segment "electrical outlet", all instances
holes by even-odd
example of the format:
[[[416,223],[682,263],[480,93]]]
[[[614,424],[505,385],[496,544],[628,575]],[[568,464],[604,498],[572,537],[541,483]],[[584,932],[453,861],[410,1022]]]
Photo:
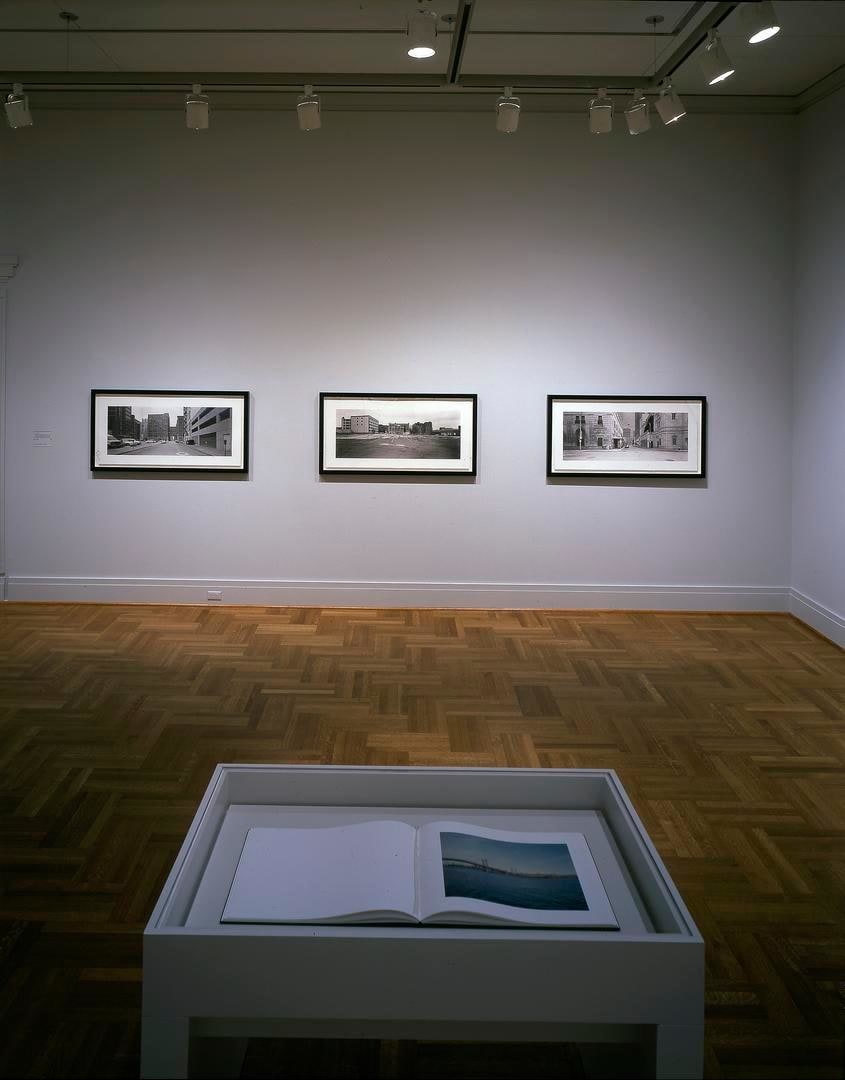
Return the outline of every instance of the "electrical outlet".
[[[223,597],[222,590],[218,589],[208,589],[207,592],[207,600],[210,601],[221,602]]]

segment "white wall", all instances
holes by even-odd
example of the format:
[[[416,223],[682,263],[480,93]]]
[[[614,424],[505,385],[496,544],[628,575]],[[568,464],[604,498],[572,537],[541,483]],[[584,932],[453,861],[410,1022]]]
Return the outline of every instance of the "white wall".
[[[845,193],[845,91],[841,90],[804,113],[800,120],[800,160],[796,275],[794,402],[794,478],[792,584],[795,593],[793,611],[845,646]]]
[[[20,255],[20,268],[9,289],[8,362],[7,541],[10,597],[202,598],[206,584],[229,583],[224,597],[310,601],[781,608],[789,586],[793,121],[785,117],[694,116],[638,138],[589,136],[583,116],[525,115],[517,137],[498,136],[488,114],[344,113],[325,110],[323,131],[303,136],[288,113],[217,112],[207,135],[186,132],[179,112],[40,113],[34,129],[1,134],[0,248]],[[91,387],[250,389],[254,397],[250,480],[94,479],[88,469],[88,412]],[[320,390],[478,392],[481,407],[477,482],[321,480],[317,476],[317,395]],[[546,481],[545,398],[547,393],[707,395],[709,408],[708,478],[704,481]],[[34,429],[53,429],[53,447],[32,447]],[[375,585],[418,582],[421,590]]]

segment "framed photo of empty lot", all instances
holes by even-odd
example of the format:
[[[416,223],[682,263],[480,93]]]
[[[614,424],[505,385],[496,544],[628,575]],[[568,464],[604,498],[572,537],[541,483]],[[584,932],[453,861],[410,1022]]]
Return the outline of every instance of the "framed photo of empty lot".
[[[248,469],[249,392],[149,390],[91,390],[91,470],[95,472],[187,472],[246,473]]]
[[[565,396],[549,395],[547,407],[547,475],[551,477],[704,477],[706,450],[706,399],[702,397],[657,397]]]
[[[319,470],[321,474],[446,475],[476,476],[477,416],[477,395],[358,393],[324,393],[320,394]]]

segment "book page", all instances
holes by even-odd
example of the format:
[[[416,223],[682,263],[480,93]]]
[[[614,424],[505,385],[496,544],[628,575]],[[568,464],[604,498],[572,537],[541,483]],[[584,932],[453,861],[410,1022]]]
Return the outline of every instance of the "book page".
[[[418,840],[418,887],[420,920],[428,922],[487,925],[493,924],[618,929],[617,922],[583,833],[519,832],[490,829],[463,823],[441,821],[422,826]]]
[[[249,828],[221,919],[223,923],[238,923],[388,921],[415,921],[415,829],[404,822],[389,820],[326,828]]]

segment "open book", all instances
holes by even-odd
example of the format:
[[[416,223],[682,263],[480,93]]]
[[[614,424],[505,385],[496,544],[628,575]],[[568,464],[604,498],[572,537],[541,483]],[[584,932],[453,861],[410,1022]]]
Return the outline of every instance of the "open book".
[[[250,828],[221,918],[222,923],[417,923],[539,926],[619,929],[584,835],[577,833],[511,832],[446,821],[433,822],[418,828],[398,820],[379,820],[345,826],[312,828]]]

